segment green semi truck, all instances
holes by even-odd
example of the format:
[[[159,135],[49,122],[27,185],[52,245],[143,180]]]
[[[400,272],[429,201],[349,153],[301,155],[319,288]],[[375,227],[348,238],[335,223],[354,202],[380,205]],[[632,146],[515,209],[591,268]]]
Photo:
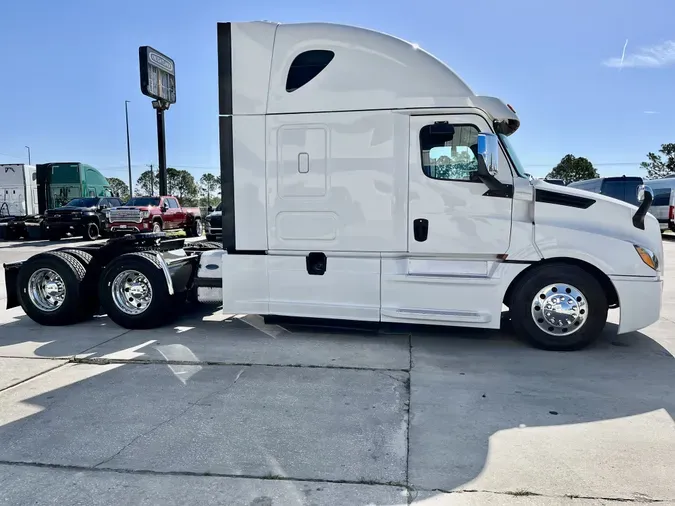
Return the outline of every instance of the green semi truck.
[[[37,164],[38,202],[39,212],[42,216],[47,209],[52,209],[66,205],[70,200],[80,197],[107,197],[112,196],[110,184],[104,176],[96,169],[89,165],[77,162]]]

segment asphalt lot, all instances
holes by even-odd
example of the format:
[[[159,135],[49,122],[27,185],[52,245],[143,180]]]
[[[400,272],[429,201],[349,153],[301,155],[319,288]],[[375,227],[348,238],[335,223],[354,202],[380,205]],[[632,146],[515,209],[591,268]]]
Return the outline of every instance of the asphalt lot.
[[[617,336],[611,322],[598,344],[581,352],[557,353],[534,350],[503,333],[452,329],[402,331],[392,334],[363,334],[265,326],[257,317],[222,315],[216,307],[205,307],[161,329],[128,332],[102,316],[77,326],[49,328],[35,324],[18,309],[0,311],[0,504],[125,504],[278,506],[283,505],[557,505],[613,505],[621,502],[675,504],[675,284],[675,243],[665,243],[667,277],[661,321],[639,333]],[[17,261],[56,244],[0,242],[0,262]],[[4,283],[2,279],[0,306],[4,308]]]

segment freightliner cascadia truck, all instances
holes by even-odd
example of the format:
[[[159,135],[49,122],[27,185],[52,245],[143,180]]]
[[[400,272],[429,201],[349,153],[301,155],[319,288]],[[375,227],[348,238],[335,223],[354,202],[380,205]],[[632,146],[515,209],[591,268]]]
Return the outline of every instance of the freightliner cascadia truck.
[[[647,186],[639,189],[639,207],[597,194],[535,180],[525,173],[510,141],[521,123],[514,109],[498,98],[479,96],[448,66],[412,43],[376,31],[338,24],[246,22],[218,24],[219,115],[222,194],[222,244],[191,244],[150,232],[113,240],[101,246],[42,253],[22,263],[5,265],[9,306],[20,304],[31,318],[45,324],[73,323],[102,310],[124,328],[146,328],[164,324],[169,303],[179,306],[189,300],[221,303],[224,313],[262,315],[267,318],[300,318],[309,321],[424,324],[499,329],[503,306],[508,306],[514,332],[535,346],[555,350],[580,349],[594,340],[604,328],[609,308],[620,307],[619,334],[638,330],[659,320],[663,282],[663,252],[658,221],[648,212],[653,194]]]

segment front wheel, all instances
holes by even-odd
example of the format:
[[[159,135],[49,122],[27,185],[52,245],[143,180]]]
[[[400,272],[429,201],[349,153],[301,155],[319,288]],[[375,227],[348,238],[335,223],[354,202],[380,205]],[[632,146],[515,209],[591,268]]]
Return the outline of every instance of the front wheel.
[[[159,221],[155,221],[152,225],[152,231],[153,233],[157,233],[162,232],[162,225]]]
[[[203,232],[203,227],[202,223],[200,219],[196,219],[188,228],[186,231],[188,236],[191,237],[201,237]]]
[[[91,241],[98,239],[100,234],[99,232],[99,228],[97,224],[93,222],[86,224],[84,234],[84,239]]]
[[[608,303],[604,290],[596,278],[586,271],[577,266],[551,264],[535,268],[520,282],[512,294],[510,311],[512,316],[511,321],[516,334],[538,348],[557,351],[570,351],[584,348],[596,339],[602,331],[606,322],[608,310]]]

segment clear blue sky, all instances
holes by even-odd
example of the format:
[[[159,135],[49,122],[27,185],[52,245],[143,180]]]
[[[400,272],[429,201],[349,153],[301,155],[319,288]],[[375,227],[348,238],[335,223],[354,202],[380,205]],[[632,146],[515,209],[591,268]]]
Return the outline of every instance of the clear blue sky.
[[[285,22],[316,20],[355,24],[385,31],[418,44],[448,63],[479,94],[497,96],[514,105],[523,124],[512,140],[522,161],[533,175],[542,176],[567,153],[590,158],[603,175],[640,173],[637,164],[664,142],[675,142],[675,28],[675,3],[671,0],[565,0],[459,1],[305,0],[233,2],[209,0],[109,0],[4,0],[0,6],[0,163],[26,162],[26,145],[31,146],[33,163],[52,161],[82,161],[98,167],[106,175],[126,179],[124,100],[129,100],[134,181],[148,163],[157,163],[156,124],[150,100],[139,92],[138,45],[151,45],[176,60],[178,101],[167,114],[167,149],[169,166],[191,169],[196,178],[206,171],[218,172],[216,26],[217,21],[271,20]],[[622,68],[619,63],[626,38],[628,42]],[[627,165],[607,165],[618,161]]]

